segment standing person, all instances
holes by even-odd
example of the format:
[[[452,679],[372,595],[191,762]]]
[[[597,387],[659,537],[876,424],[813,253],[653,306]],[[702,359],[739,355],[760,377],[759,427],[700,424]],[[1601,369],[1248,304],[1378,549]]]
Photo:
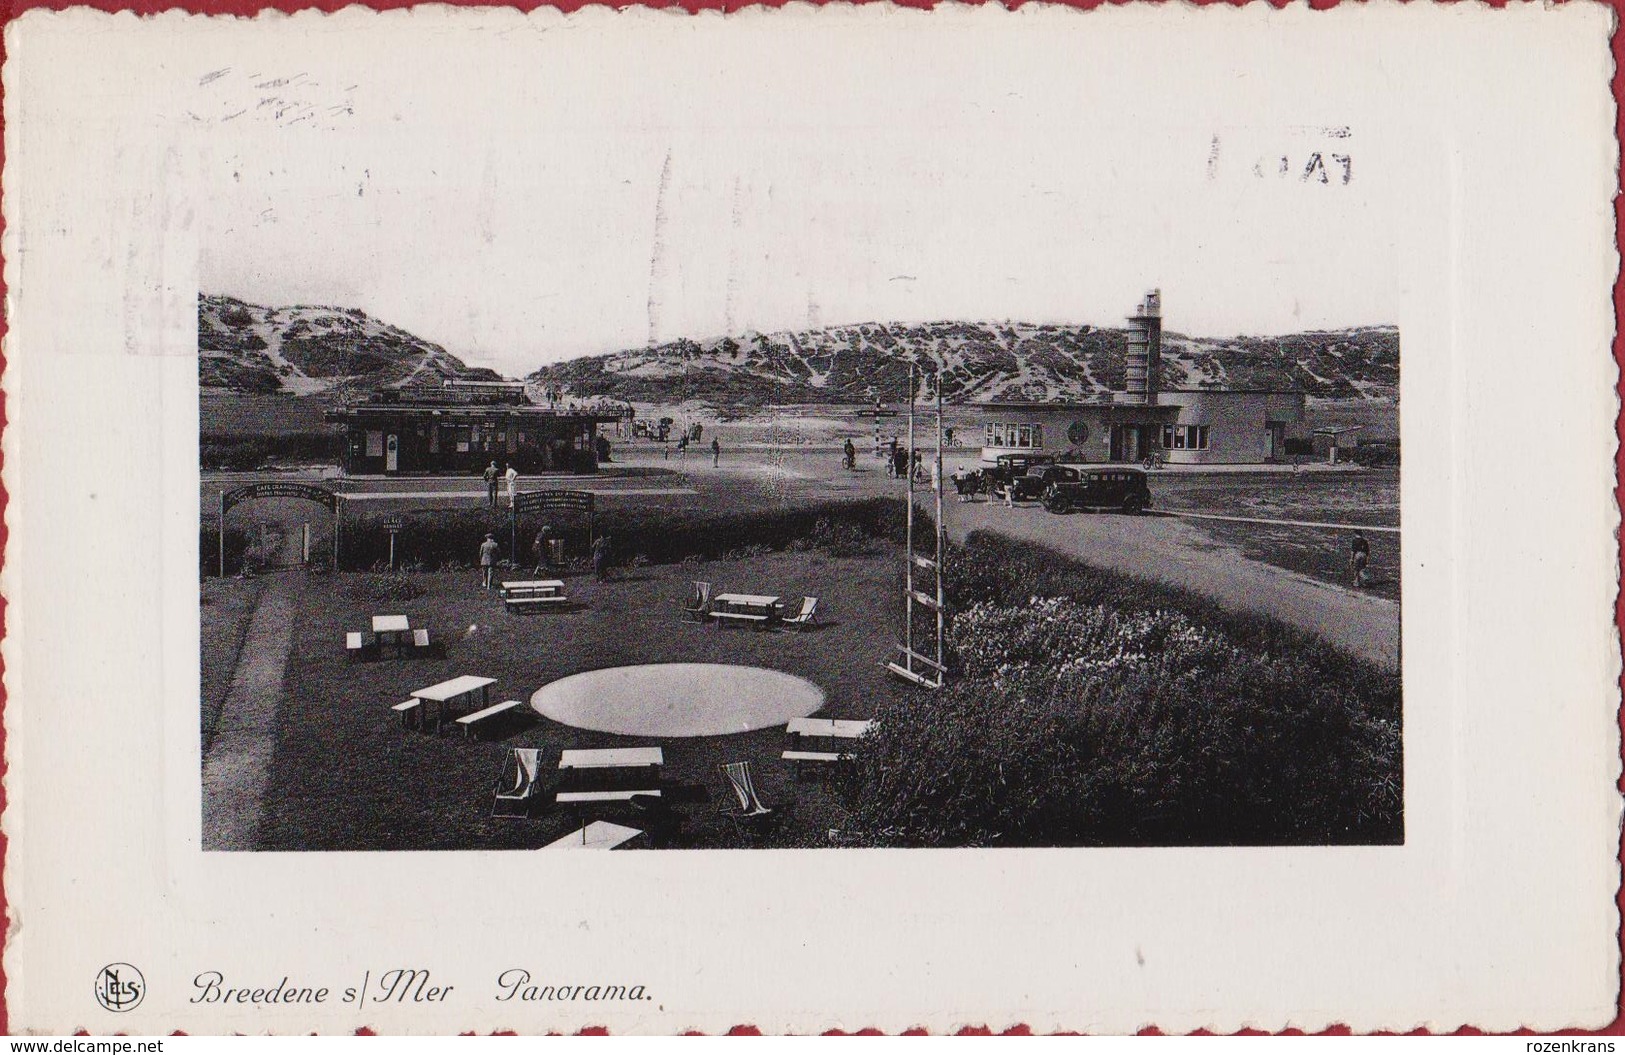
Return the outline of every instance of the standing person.
[[[479,549],[479,563],[482,574],[483,587],[489,591],[493,584],[496,556],[499,548],[493,533],[487,533]]]
[[[713,456],[713,467],[719,467],[720,457],[720,444],[718,438],[714,436],[710,444]]]
[[[595,579],[600,582],[606,581],[610,541],[608,535],[600,535],[594,540],[591,550],[591,556]]]
[[[504,475],[506,486],[508,502],[511,509],[514,505],[516,486],[519,476],[517,469],[510,462]]]
[[[488,503],[490,508],[496,508],[497,504],[498,484],[498,474],[497,463],[493,460],[484,471],[484,478],[488,491]]]
[[[896,474],[897,450],[897,442],[895,438],[889,441],[886,456],[886,465],[888,478],[895,478]]]
[[[856,449],[850,437],[845,440],[843,447],[844,460],[845,468],[849,471],[855,471]]]
[[[1350,543],[1350,561],[1354,582],[1357,587],[1362,587],[1366,585],[1368,577],[1367,572],[1370,556],[1370,545],[1360,530],[1355,530]]]
[[[680,460],[686,461],[686,453],[689,440],[686,432],[680,436],[677,445],[677,450]]]

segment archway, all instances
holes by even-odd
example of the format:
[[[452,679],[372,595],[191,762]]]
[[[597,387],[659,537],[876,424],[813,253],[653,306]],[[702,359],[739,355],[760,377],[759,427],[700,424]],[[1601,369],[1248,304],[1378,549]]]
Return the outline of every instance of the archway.
[[[333,568],[337,572],[340,555],[340,495],[320,486],[288,482],[274,481],[246,485],[220,492],[218,514],[219,576],[225,578],[226,550],[226,514],[237,505],[249,500],[261,498],[294,498],[315,502],[327,508],[333,516]]]

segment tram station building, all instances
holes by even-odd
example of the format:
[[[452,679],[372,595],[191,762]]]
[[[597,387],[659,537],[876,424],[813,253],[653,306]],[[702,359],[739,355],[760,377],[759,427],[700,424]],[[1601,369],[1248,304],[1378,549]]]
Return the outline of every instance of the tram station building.
[[[598,472],[598,425],[619,420],[617,414],[598,411],[557,409],[531,404],[519,382],[452,382],[441,388],[382,389],[363,401],[327,411],[326,420],[345,427],[343,467],[347,475],[403,475],[445,473],[479,473],[494,460],[503,471],[510,465],[526,474],[553,472],[587,474]]]
[[[1153,291],[1130,318],[1125,390],[1095,402],[990,402],[977,404],[982,432],[981,462],[991,464],[1002,454],[1042,452],[1070,462],[1140,462],[1159,449],[1170,465],[1261,464],[1285,460],[1287,439],[1307,440],[1306,397],[1302,391],[1214,389],[1161,390],[1156,381],[1160,367],[1161,319],[1160,293]]]

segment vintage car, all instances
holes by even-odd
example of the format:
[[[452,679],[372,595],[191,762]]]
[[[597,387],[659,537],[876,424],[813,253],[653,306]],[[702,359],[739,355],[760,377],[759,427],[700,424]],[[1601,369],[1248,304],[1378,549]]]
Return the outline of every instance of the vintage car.
[[[1055,464],[1056,460],[1053,456],[1038,454],[1003,454],[996,457],[994,465],[981,471],[993,491],[1002,492],[1006,484],[1013,479],[1025,475],[1035,467]]]
[[[1084,467],[1055,464],[1041,464],[1031,468],[1023,475],[1014,477],[1009,484],[1013,491],[1013,501],[1039,501],[1052,484],[1077,482],[1081,472],[1088,471]]]
[[[1080,467],[1075,470],[1076,479],[1055,480],[1047,486],[1042,495],[1043,506],[1052,513],[1065,513],[1073,510],[1118,509],[1131,514],[1139,514],[1151,506],[1152,502],[1145,471],[1141,468],[1119,465],[1103,465],[1096,467]]]

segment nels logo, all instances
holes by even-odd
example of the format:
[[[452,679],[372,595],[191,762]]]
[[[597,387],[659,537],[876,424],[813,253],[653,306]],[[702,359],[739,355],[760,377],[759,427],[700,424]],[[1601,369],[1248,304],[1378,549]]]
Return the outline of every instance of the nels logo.
[[[130,1011],[140,1004],[145,995],[146,987],[144,979],[140,971],[132,965],[124,963],[113,963],[103,968],[96,977],[94,990],[97,1001],[106,1009],[116,1012]]]

